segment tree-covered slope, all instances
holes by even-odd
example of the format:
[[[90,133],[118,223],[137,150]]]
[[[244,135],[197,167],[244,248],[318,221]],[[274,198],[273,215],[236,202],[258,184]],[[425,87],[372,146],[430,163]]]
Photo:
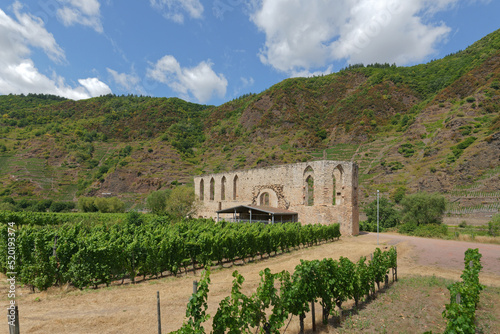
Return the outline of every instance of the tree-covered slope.
[[[74,101],[48,96],[0,96],[1,125],[0,138],[0,194],[18,197],[38,196],[69,200],[84,194],[96,195],[110,193],[127,198],[132,202],[140,202],[148,192],[180,183],[190,182],[195,174],[326,158],[356,161],[360,164],[362,200],[368,200],[376,188],[389,194],[399,187],[405,187],[408,191],[425,190],[447,193],[456,207],[480,205],[487,206],[500,196],[500,120],[499,116],[500,82],[500,31],[496,31],[464,50],[429,63],[408,67],[397,67],[389,64],[355,65],[333,74],[317,77],[287,79],[258,94],[249,94],[219,106],[198,105],[173,98],[158,98],[131,96],[106,96],[80,101]],[[482,195],[470,196],[474,192]]]

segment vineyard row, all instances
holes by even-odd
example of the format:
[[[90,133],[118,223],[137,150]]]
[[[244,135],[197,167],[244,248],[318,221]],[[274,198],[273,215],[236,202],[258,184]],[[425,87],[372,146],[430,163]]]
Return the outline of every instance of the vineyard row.
[[[255,293],[249,296],[242,293],[241,289],[244,279],[236,270],[233,274],[234,278],[231,295],[222,300],[213,319],[213,327],[211,333],[217,334],[230,333],[279,333],[290,315],[299,316],[303,333],[305,314],[310,311],[309,305],[319,301],[323,308],[323,320],[326,324],[329,315],[333,314],[336,305],[340,310],[345,301],[354,299],[356,306],[363,297],[375,293],[375,283],[380,290],[380,283],[386,280],[390,268],[397,269],[397,253],[394,247],[384,252],[377,248],[371,260],[367,262],[364,256],[355,264],[343,256],[338,260],[328,259],[307,261],[303,260],[296,266],[293,275],[286,271],[273,274],[268,268],[260,272],[261,281]],[[205,333],[203,323],[210,317],[207,313],[207,299],[210,280],[208,267],[204,272],[197,291],[190,299],[187,305],[186,314],[187,319],[179,330],[172,332],[177,334],[198,333]]]
[[[136,220],[128,220],[122,223],[92,225],[80,223],[66,224],[59,226],[48,225],[42,226],[25,225],[17,226],[13,223],[0,225],[0,269],[3,273],[16,272],[20,283],[42,290],[54,285],[71,284],[81,289],[91,286],[108,285],[113,281],[128,278],[134,281],[137,276],[159,276],[166,272],[176,275],[184,268],[199,266],[227,261],[232,261],[285,251],[302,246],[309,246],[324,241],[334,240],[340,237],[339,225],[303,225],[297,223],[265,225],[261,223],[243,224],[222,222],[217,224],[212,220],[198,219],[175,221],[162,217],[145,222]],[[15,239],[15,257],[9,257],[10,241]]]

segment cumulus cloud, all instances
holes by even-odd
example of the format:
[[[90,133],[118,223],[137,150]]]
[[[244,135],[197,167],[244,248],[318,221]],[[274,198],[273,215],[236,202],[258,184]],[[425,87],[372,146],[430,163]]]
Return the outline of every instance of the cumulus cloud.
[[[81,85],[74,88],[65,83],[65,79],[53,72],[49,77],[41,73],[30,58],[31,48],[41,48],[52,61],[66,63],[65,52],[56,42],[52,34],[45,29],[43,21],[27,13],[21,13],[22,5],[16,1],[12,7],[14,12],[15,20],[0,9],[0,94],[7,94],[12,93],[16,94],[41,93],[58,95],[77,100],[110,93],[110,88],[96,78],[90,78],[79,80]]]
[[[154,80],[168,85],[171,89],[180,94],[183,99],[190,100],[191,95],[201,103],[205,103],[215,95],[221,98],[225,96],[228,83],[223,74],[218,74],[213,71],[211,62],[207,61],[200,62],[197,66],[190,68],[182,68],[176,59],[170,55],[166,55],[150,67],[147,71],[147,76]]]
[[[112,76],[114,82],[124,89],[129,92],[134,90],[139,91],[143,90],[136,86],[140,83],[140,79],[136,74],[119,73],[113,69],[107,68],[108,73]]]
[[[57,10],[57,16],[65,26],[71,26],[77,24],[79,24],[90,27],[99,33],[103,33],[103,27],[101,21],[100,8],[100,4],[98,0],[57,0],[63,6]]]
[[[164,17],[177,23],[184,23],[184,13],[187,13],[191,18],[195,18],[197,19],[201,18],[204,10],[203,6],[199,0],[150,0],[150,5],[155,9],[161,12]]]
[[[451,29],[441,22],[430,23],[432,16],[437,12],[449,9],[457,4],[460,0],[346,0],[342,1],[272,0],[261,0],[250,17],[253,22],[266,36],[265,44],[259,53],[260,61],[292,76],[316,73],[309,70],[328,67],[334,61],[344,60],[349,63],[364,63],[385,62],[403,65],[421,61],[435,52],[435,45],[446,38]]]

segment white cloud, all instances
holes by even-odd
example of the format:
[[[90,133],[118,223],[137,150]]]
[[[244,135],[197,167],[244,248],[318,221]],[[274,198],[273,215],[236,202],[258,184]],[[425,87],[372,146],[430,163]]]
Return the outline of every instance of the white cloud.
[[[96,32],[102,33],[103,29],[101,21],[100,8],[100,4],[98,0],[58,0],[58,2],[62,4],[62,7],[57,10],[57,16],[65,26],[69,26],[79,24],[93,28]]]
[[[112,76],[113,80],[121,87],[129,92],[136,90],[137,91],[142,91],[142,89],[141,88],[137,86],[140,81],[140,79],[137,75],[133,74],[119,73],[113,69],[107,68],[108,73]]]
[[[88,78],[86,79],[79,79],[78,82],[89,92],[91,96],[97,96],[111,94],[112,92],[108,85],[107,85],[96,78]]]
[[[192,18],[198,19],[201,18],[204,10],[203,6],[199,0],[150,0],[150,5],[157,10],[161,11],[163,16],[168,19],[178,23],[184,23],[184,13],[186,13]]]
[[[403,65],[423,60],[435,52],[434,46],[445,38],[451,30],[443,22],[429,23],[435,13],[453,8],[460,0],[346,0],[342,1],[274,0],[261,0],[250,18],[266,36],[266,42],[259,55],[262,62],[293,76],[318,73],[309,70],[328,67],[334,61],[345,60],[349,63],[364,63],[385,62]]]
[[[197,66],[190,68],[182,68],[176,59],[172,55],[167,55],[159,60],[151,67],[147,70],[147,76],[152,79],[168,85],[171,89],[180,94],[183,99],[189,100],[191,95],[200,102],[204,103],[211,99],[214,95],[221,97],[225,96],[228,83],[223,74],[216,74],[212,69],[212,63],[208,61],[202,61]]]
[[[99,95],[110,93],[111,91],[107,85],[101,82],[96,78],[89,78],[81,80],[80,85],[74,88],[66,84],[64,78],[53,73],[50,78],[39,71],[30,57],[31,48],[41,48],[49,58],[56,62],[66,62],[64,51],[56,42],[52,34],[45,29],[43,21],[29,14],[21,12],[22,8],[19,2],[14,2],[13,8],[15,19],[13,19],[0,9],[0,94],[7,94],[11,93],[18,94],[38,93],[53,94],[77,100]]]

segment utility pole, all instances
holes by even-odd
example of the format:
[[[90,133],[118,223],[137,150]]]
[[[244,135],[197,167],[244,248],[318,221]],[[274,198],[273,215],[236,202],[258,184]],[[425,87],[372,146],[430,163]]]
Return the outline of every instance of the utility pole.
[[[377,190],[377,245],[379,245],[379,190]]]

